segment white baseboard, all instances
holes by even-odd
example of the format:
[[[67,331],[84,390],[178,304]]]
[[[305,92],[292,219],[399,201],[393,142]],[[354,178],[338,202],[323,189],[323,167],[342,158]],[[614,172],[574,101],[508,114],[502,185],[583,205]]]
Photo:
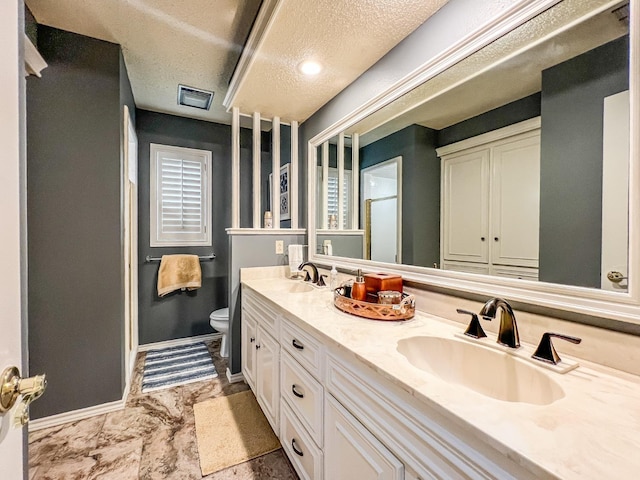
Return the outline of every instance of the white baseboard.
[[[137,346],[136,355],[132,355],[130,363],[130,380],[126,384],[123,393],[122,399],[93,406],[49,416],[34,420],[29,422],[29,431],[35,431],[64,424],[123,409],[130,391],[133,378],[133,370],[135,366],[135,360],[138,352],[142,352],[150,350],[197,343],[203,341],[208,341],[222,337],[221,333],[203,335]],[[243,380],[242,374],[237,374],[230,377],[230,373],[227,369],[227,378],[234,378],[232,383]]]
[[[80,409],[49,416],[34,420],[29,422],[29,431],[34,431],[84,419],[95,416],[120,410],[124,408],[126,401],[126,396],[123,396],[123,399]]]
[[[238,383],[244,381],[244,377],[242,373],[241,372],[234,374],[232,374],[229,368],[227,368],[226,373],[227,378],[230,383]]]
[[[171,347],[192,344],[204,341],[209,341],[223,337],[221,333],[213,333],[204,335],[183,338],[160,342],[146,344],[138,346],[138,352],[143,352],[156,349],[168,348]]]

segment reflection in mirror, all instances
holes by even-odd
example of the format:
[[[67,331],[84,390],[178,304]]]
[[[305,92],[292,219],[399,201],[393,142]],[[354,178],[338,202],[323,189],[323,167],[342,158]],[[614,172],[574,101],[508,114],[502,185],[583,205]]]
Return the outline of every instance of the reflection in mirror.
[[[386,225],[386,237],[398,238],[396,258],[386,257],[384,261],[412,265],[626,292],[628,270],[629,70],[628,2],[565,0],[348,129],[346,136],[359,135],[357,178],[369,169],[397,157],[402,157],[401,186],[404,201],[400,210],[401,224],[396,235],[391,219]],[[361,251],[332,240],[332,254],[357,258],[370,258],[365,234]],[[362,183],[358,202],[359,228],[366,231],[366,180]],[[323,245],[325,231],[318,233],[318,247]]]

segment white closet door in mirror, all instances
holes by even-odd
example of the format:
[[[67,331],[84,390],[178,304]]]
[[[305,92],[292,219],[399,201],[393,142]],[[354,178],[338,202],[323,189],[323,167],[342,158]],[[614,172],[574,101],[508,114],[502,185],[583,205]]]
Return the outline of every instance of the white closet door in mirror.
[[[451,260],[488,263],[488,243],[489,167],[489,149],[485,148],[458,155],[443,158],[444,172],[442,194],[443,215],[442,234],[442,248],[444,260]]]
[[[492,172],[491,181],[491,237],[488,241],[491,245],[491,260],[492,264],[538,267],[539,246],[540,162],[540,130],[516,138],[503,144],[493,147],[491,163]]]

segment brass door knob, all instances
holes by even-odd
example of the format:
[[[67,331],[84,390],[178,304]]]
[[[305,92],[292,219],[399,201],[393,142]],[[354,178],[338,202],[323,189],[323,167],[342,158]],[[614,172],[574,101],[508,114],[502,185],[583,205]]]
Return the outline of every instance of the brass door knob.
[[[27,378],[21,378],[19,369],[14,366],[5,369],[0,378],[0,416],[12,409],[19,397],[22,396],[21,404],[16,412],[16,424],[19,426],[25,425],[29,420],[28,409],[29,404],[41,396],[45,391],[47,384],[46,375],[39,375]]]

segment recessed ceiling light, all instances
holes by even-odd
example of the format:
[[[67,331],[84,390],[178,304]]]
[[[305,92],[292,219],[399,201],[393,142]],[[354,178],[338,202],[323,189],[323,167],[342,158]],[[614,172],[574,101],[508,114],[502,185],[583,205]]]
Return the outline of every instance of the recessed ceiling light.
[[[298,67],[301,73],[308,75],[315,75],[319,73],[322,69],[322,67],[319,63],[315,61],[307,60],[300,63]]]

